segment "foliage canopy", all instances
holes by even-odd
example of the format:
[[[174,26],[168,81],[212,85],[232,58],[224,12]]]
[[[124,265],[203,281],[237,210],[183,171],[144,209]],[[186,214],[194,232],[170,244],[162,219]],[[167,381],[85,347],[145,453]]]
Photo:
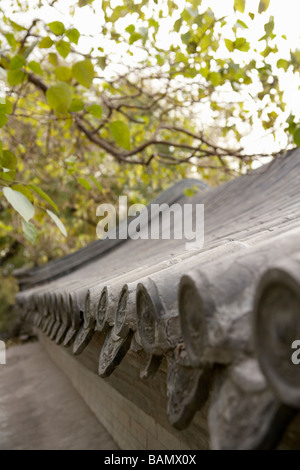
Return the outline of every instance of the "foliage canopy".
[[[180,1],[164,0],[102,0],[102,6],[92,0],[69,1],[69,14],[63,18],[61,0],[38,0],[17,1],[3,0],[0,7],[2,27],[0,33],[0,69],[3,91],[0,106],[0,186],[2,191],[1,204],[0,240],[1,266],[21,250],[20,265],[26,256],[34,263],[43,262],[77,248],[95,237],[95,208],[100,202],[115,201],[119,193],[128,194],[132,202],[146,202],[172,181],[191,174],[214,183],[251,168],[253,161],[264,157],[244,151],[240,141],[258,119],[266,131],[275,134],[280,126],[286,129],[289,143],[300,145],[300,128],[292,115],[283,123],[282,118],[285,107],[280,77],[287,73],[298,74],[300,66],[300,50],[291,51],[289,57],[280,57],[280,45],[286,37],[278,37],[273,17],[268,15],[269,0],[232,0],[232,9],[226,17],[218,17],[211,8],[204,9],[199,0]],[[72,16],[81,10],[93,9],[99,17],[99,30],[96,38],[90,38],[72,25]],[[256,18],[265,14],[264,33],[254,47],[248,33],[255,30]],[[57,20],[44,22],[46,7]],[[68,240],[63,240],[68,230]]]

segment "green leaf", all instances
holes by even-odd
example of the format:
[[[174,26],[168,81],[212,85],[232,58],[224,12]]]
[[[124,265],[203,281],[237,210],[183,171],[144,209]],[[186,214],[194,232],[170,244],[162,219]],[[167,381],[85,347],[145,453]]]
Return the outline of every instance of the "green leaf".
[[[95,117],[99,119],[101,119],[103,111],[101,106],[96,104],[94,104],[92,105],[87,107],[87,112]]]
[[[241,26],[242,28],[247,29],[248,29],[248,27],[246,23],[239,19],[237,20],[237,24]]]
[[[155,29],[159,28],[159,23],[155,20],[152,18],[151,17],[148,21],[149,27],[154,27]]]
[[[3,169],[2,173],[1,171],[0,174],[0,179],[1,179],[7,182],[13,182],[15,180],[16,176],[16,172],[15,170]]]
[[[36,74],[42,76],[43,74],[43,72],[41,66],[38,62],[34,61],[31,61],[28,65],[28,66],[32,72]]]
[[[56,53],[52,52],[48,54],[48,59],[51,64],[55,66],[57,65],[58,61],[58,57]]]
[[[55,85],[51,87],[47,90],[46,95],[48,102],[49,106],[59,113],[67,113],[72,101],[72,88],[67,84],[63,82],[60,82]]]
[[[56,212],[59,212],[57,205],[53,202],[51,198],[40,188],[37,186],[33,184],[30,184],[30,188],[32,189],[41,197],[53,207]]]
[[[15,86],[20,84],[25,81],[27,77],[25,73],[20,69],[15,69],[17,70],[8,70],[7,75],[7,79],[10,86]]]
[[[248,52],[250,48],[250,45],[248,41],[244,38],[238,38],[234,41],[234,45],[235,49],[237,49],[243,52]]]
[[[70,68],[64,66],[60,66],[55,69],[55,75],[58,80],[63,81],[69,81],[72,77],[72,72]]]
[[[291,115],[290,115],[287,120],[287,122],[289,125],[287,130],[289,130],[287,131],[293,135],[297,129],[297,125],[296,124],[294,121],[295,116]]]
[[[92,3],[95,0],[79,0],[79,6],[80,8]],[[104,9],[104,6],[101,7]]]
[[[32,223],[28,222],[26,222],[22,220],[22,229],[24,236],[31,244],[35,244],[38,233],[37,229],[36,228]]]
[[[74,64],[72,68],[73,77],[77,80],[77,82],[87,88],[91,87],[94,76],[94,69],[91,61],[87,59],[87,60],[80,61]]]
[[[127,150],[130,150],[131,146],[130,141],[130,134],[129,129],[127,124],[122,121],[118,120],[119,121],[115,121],[111,122],[109,126],[113,137],[117,144]]]
[[[70,43],[63,40],[61,40],[57,42],[55,46],[57,51],[60,55],[62,57],[65,59],[69,54],[71,49]]]
[[[234,44],[233,41],[232,41],[229,39],[225,39],[225,43],[226,47],[228,50],[228,51],[233,52],[234,48]]]
[[[221,83],[222,79],[221,74],[217,72],[211,72],[208,76],[208,78],[211,82],[213,86],[217,86]]]
[[[28,198],[30,202],[33,202],[34,198],[31,192],[28,188],[29,187],[24,186],[20,184],[14,184],[16,185],[12,185],[11,188],[12,189],[21,193]]]
[[[93,181],[95,185],[99,190],[102,194],[103,190],[103,188],[95,177],[96,176],[92,175],[90,177],[92,181]]]
[[[264,25],[264,29],[266,33],[267,36],[270,36],[273,32],[275,24],[274,21],[274,16],[270,16],[269,22]]]
[[[24,57],[18,54],[19,55],[14,56],[11,60],[10,65],[10,70],[16,70],[21,68],[25,65],[26,61],[25,61]]]
[[[180,18],[176,20],[174,24],[174,29],[177,33],[179,32],[182,25],[182,18]]]
[[[48,26],[53,33],[57,36],[64,34],[65,30],[64,24],[62,22],[58,21],[55,21],[50,23],[49,22]]]
[[[8,121],[8,119],[5,115],[1,114],[0,117],[0,128],[2,128]]]
[[[26,28],[11,20],[9,20],[9,22],[13,28],[14,29],[17,31],[26,31]]]
[[[161,56],[157,54],[156,56],[157,64],[160,66],[164,65],[164,60]]]
[[[83,187],[88,190],[91,190],[92,188],[90,184],[85,178],[80,177],[78,178],[77,179],[78,183]]]
[[[269,6],[270,2],[270,0],[260,0],[258,11],[260,13],[261,13],[267,10]]]
[[[189,44],[191,37],[191,33],[192,32],[188,31],[187,32],[181,35],[181,39],[183,43],[187,45],[188,44]]]
[[[279,59],[277,62],[277,67],[280,68],[284,69],[286,72],[290,64],[290,62],[284,59]]]
[[[80,35],[79,31],[75,28],[72,28],[66,32],[66,36],[68,37],[69,41],[76,44],[77,46]]]
[[[300,128],[298,128],[295,132],[293,136],[293,139],[295,143],[299,148],[300,146]]]
[[[10,182],[14,180],[16,176],[17,159],[15,156],[12,151],[6,150],[2,150],[0,154],[0,166],[2,169],[0,176],[1,179],[6,181],[10,181]]]
[[[46,48],[44,49],[50,48],[53,44],[53,40],[48,36],[43,38],[42,39],[39,44],[39,48],[41,49]]]
[[[3,189],[3,193],[8,202],[12,205],[12,206],[24,219],[27,222],[32,218],[34,217],[35,210],[33,206],[26,196],[23,195],[23,194],[8,187],[4,187]]]
[[[132,34],[135,30],[135,26],[132,24],[131,24],[125,28],[125,32],[126,31],[130,34]]]
[[[6,108],[5,113],[7,114],[11,114],[13,110],[13,104],[11,100],[7,98],[6,99]]]
[[[234,9],[242,13],[244,13],[245,7],[245,0],[234,0]]]
[[[3,103],[0,100],[0,114],[11,114],[13,109],[13,105],[11,101],[7,98],[6,98]]]
[[[84,109],[84,104],[81,100],[77,99],[73,99],[70,106],[69,111],[72,112],[76,112],[80,111]]]
[[[254,21],[255,15],[255,14],[251,12],[248,13],[250,14],[248,14],[252,21],[253,19]]]
[[[7,150],[3,150],[2,153],[2,155],[0,157],[0,164],[2,168],[10,169],[11,170],[15,170],[17,166],[17,159],[15,155],[11,151]]]
[[[13,33],[9,33],[5,34],[5,37],[8,43],[12,48],[13,49],[15,49],[17,42],[16,44],[16,40],[15,37]]]
[[[142,35],[140,33],[136,32],[135,32],[131,34],[129,40],[129,44],[131,45],[137,41],[138,40],[142,38]]]
[[[104,70],[106,68],[106,64],[107,60],[106,56],[101,56],[97,58],[97,63],[102,70]]]
[[[51,211],[50,210],[46,210],[47,213],[50,217],[55,223],[59,229],[62,234],[66,237],[67,237],[67,232],[65,227],[63,223],[56,214],[55,214]]]

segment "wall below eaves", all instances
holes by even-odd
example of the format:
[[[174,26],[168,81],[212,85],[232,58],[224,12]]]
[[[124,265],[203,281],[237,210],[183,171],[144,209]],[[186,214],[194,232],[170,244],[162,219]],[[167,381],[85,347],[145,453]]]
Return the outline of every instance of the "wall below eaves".
[[[156,377],[150,389],[156,397],[152,403],[154,415],[159,416],[161,421],[155,420],[140,407],[135,404],[137,396],[142,396],[138,381],[130,386],[123,381],[123,388],[127,387],[127,391],[122,395],[108,379],[103,379],[84,366],[65,349],[57,346],[37,329],[40,342],[45,348],[52,359],[63,371],[70,380],[75,388],[101,423],[106,429],[119,447],[126,450],[178,450],[209,449],[209,443],[206,416],[206,410],[199,411],[189,428],[184,431],[176,431],[168,422],[166,418],[166,398],[159,392],[165,385],[167,379]],[[125,359],[120,368],[124,370],[122,375],[126,375],[126,369],[132,367]],[[132,400],[125,398],[132,394]],[[121,386],[121,377],[119,377],[119,386]]]
[[[99,421],[103,425],[120,448],[126,450],[206,450],[210,448],[209,442],[207,418],[208,406],[197,413],[192,423],[186,431],[176,431],[165,418],[166,400],[159,390],[165,385],[167,379],[156,377],[150,389],[156,396],[152,403],[155,420],[140,407],[135,404],[140,400],[141,392],[138,381],[130,386],[122,381],[122,375],[126,377],[126,369],[132,367],[131,361],[124,361],[120,367],[123,373],[112,384],[110,379],[99,379],[98,375],[87,368],[72,356],[68,350],[57,346],[42,333],[37,330],[40,341],[52,359],[63,371]],[[300,412],[288,427],[278,448],[280,450],[297,450],[300,446]],[[116,385],[123,388],[124,394],[117,390]],[[131,395],[132,399],[127,398]]]

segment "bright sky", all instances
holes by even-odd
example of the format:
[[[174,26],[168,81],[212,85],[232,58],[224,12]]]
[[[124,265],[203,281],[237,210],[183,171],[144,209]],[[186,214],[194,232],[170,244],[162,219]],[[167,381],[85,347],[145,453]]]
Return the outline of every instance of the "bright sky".
[[[249,30],[243,30],[243,35],[259,50],[263,50],[265,46],[264,41],[260,42],[256,41],[264,34],[263,26],[272,14],[275,19],[275,33],[279,36],[286,35],[287,40],[281,39],[276,40],[279,48],[279,55],[273,58],[275,64],[279,58],[288,58],[290,49],[300,48],[299,34],[300,0],[271,0],[269,8],[266,12],[260,15],[257,13],[259,0],[246,0],[246,15],[235,15],[233,8],[233,0],[203,0],[200,8],[204,10],[210,7],[218,17],[227,16],[228,28],[235,23],[237,18],[242,18],[249,26]],[[42,7],[37,15],[47,23],[56,20],[60,20],[67,24],[77,27],[81,34],[86,35],[80,39],[79,46],[83,52],[89,51],[93,45],[96,49],[99,45],[105,48],[105,54],[113,55],[116,51],[112,49],[112,45],[108,42],[104,43],[99,34],[100,28],[104,21],[101,9],[101,0],[94,0],[95,15],[88,6],[82,8],[76,7],[73,18],[69,14],[69,7],[78,3],[73,0],[59,0],[54,7]],[[275,151],[286,143],[286,137],[284,132],[278,132],[278,141],[276,145],[272,135],[268,135],[258,121],[253,127],[251,134],[243,138],[242,144],[248,153],[266,153]],[[300,119],[300,94],[299,89],[300,81],[299,76],[293,77],[291,73],[285,78],[283,71],[279,71],[282,87],[285,91],[284,99],[287,103],[286,112],[282,114],[281,119],[283,123],[291,112]],[[167,18],[159,21],[164,23],[163,31],[158,38],[161,46],[168,47],[175,39],[169,32],[171,20]],[[36,15],[35,10],[31,10],[25,14],[15,15],[11,18],[22,24],[29,24]],[[134,21],[134,15],[130,22],[127,17],[119,20],[119,26],[124,27]],[[238,52],[240,60],[251,61],[251,51],[245,54]],[[249,11],[255,13],[255,20],[251,21],[247,14]],[[223,54],[229,54],[225,47],[219,52]],[[166,4],[166,0],[157,0],[160,5]],[[34,6],[38,0],[30,0]],[[118,6],[119,0],[114,0],[114,4]],[[180,5],[183,0],[177,0]],[[136,49],[136,55],[140,54]]]

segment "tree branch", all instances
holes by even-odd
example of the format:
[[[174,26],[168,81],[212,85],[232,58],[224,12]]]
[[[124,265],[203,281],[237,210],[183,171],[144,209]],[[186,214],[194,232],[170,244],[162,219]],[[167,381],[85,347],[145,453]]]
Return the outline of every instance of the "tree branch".
[[[81,118],[72,113],[74,118],[74,122],[77,128],[85,135],[88,140],[107,152],[119,162],[131,164],[149,165],[153,158],[155,158],[155,154],[151,155],[151,158],[135,160],[128,158],[140,154],[149,147],[156,145],[172,146],[183,151],[187,150],[193,152],[189,159],[193,157],[198,158],[215,156],[220,159],[227,156],[233,156],[241,160],[245,160],[257,157],[255,154],[251,155],[243,154],[243,148],[237,150],[229,149],[213,144],[203,137],[202,133],[196,134],[186,129],[161,123],[156,130],[152,139],[146,141],[129,151],[120,151],[113,145],[98,135],[99,131],[109,119],[113,110],[121,111],[122,104],[116,106],[108,102],[106,98],[102,96],[103,101],[108,108],[109,112],[107,117],[103,123],[95,129],[89,130],[83,123]],[[200,146],[195,146],[156,138],[157,134],[161,128],[176,132],[182,133],[192,138],[201,142]],[[48,88],[42,80],[32,73],[27,73],[28,81],[45,94]],[[138,90],[138,92],[143,93],[142,89],[129,81],[128,78],[124,77],[125,81]],[[182,159],[175,159],[177,163],[184,162],[188,162],[187,158]],[[146,93],[149,99],[154,99],[153,95]],[[155,101],[159,101],[165,94],[160,94],[159,98]],[[259,154],[264,157],[270,156],[269,154]],[[272,156],[278,155],[278,152],[273,152]],[[201,151],[201,155],[197,156],[197,151]],[[202,144],[206,145],[209,148],[203,148]],[[225,168],[223,160],[222,167]],[[129,119],[131,117],[126,115]],[[152,101],[150,108],[153,104]]]

